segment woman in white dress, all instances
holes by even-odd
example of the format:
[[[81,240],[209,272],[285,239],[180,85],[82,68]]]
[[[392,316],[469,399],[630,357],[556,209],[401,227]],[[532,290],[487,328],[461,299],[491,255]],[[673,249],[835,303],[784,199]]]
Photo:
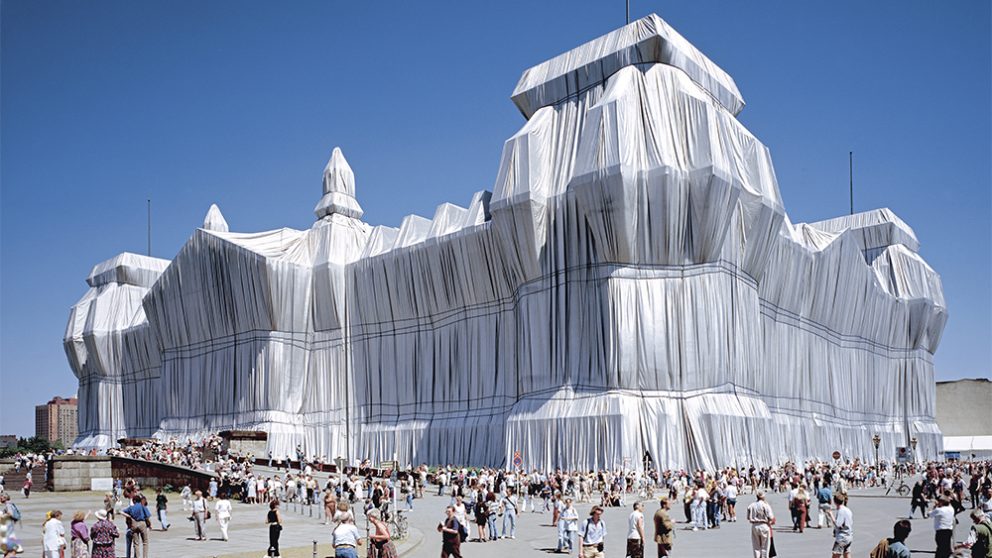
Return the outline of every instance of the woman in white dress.
[[[248,503],[253,504],[257,503],[257,498],[258,494],[257,489],[257,482],[254,476],[249,476],[247,483],[247,499]]]
[[[64,527],[61,521],[62,513],[60,510],[53,510],[43,526],[43,538],[44,558],[60,558],[66,546],[65,532]]]
[[[228,531],[231,518],[232,505],[229,499],[228,492],[223,492],[215,504],[216,514],[224,542],[229,540]]]

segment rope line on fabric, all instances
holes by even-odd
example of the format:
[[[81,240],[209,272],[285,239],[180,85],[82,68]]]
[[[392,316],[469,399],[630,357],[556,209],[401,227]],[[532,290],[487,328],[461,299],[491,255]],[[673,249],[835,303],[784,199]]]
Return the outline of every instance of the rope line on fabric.
[[[426,327],[433,329],[464,322],[469,319],[496,315],[516,308],[514,302],[526,297],[544,293],[554,289],[550,286],[543,289],[534,289],[519,295],[449,310],[439,313],[442,318],[438,318],[434,315],[398,319],[391,323],[416,322],[415,324],[393,326],[392,331],[371,333],[352,333],[349,338],[353,342],[386,335],[400,335],[421,331]],[[891,346],[859,335],[843,333],[760,297],[759,302],[764,309],[775,310],[765,314],[769,317],[785,316],[799,321],[797,327],[814,334],[843,348],[859,348],[852,344],[860,343],[892,353],[924,351],[924,358],[932,358],[929,352],[921,348]],[[220,336],[212,339],[163,349],[163,354],[184,352],[190,348],[213,348],[227,346],[233,337],[233,345],[247,344],[259,338],[238,339],[239,336],[255,333],[268,333],[290,335],[313,336],[312,332],[254,329]],[[681,268],[691,268],[696,274],[724,272],[735,279],[746,275],[735,268],[728,262],[722,260],[716,264],[694,264],[682,266],[644,266],[648,268],[662,268],[670,270]],[[301,348],[308,348],[317,345],[337,342],[334,347],[344,344],[343,335],[337,339],[304,341],[294,339],[288,343],[278,339],[269,339]],[[511,307],[499,312],[482,314],[466,318],[447,318],[468,313],[473,310],[507,305]],[[610,279],[609,278],[572,278],[565,280],[566,284],[594,283]],[[564,273],[550,273],[545,276],[525,283],[517,290],[522,290],[550,278],[559,277]],[[353,324],[349,326],[354,329],[378,326],[389,326],[391,322],[382,321]],[[614,263],[604,263],[587,267],[619,267]],[[653,280],[657,277],[635,278],[624,280]],[[341,329],[321,331],[341,334]],[[823,331],[822,335],[806,328],[813,328]],[[182,359],[200,355],[182,355]],[[693,276],[693,272],[686,272],[686,277]],[[296,345],[298,341],[307,345]],[[715,267],[719,269],[705,269]]]

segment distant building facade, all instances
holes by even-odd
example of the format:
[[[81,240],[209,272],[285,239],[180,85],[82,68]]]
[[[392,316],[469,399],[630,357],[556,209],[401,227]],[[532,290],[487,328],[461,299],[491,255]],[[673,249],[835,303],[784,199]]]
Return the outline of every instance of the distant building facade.
[[[944,437],[944,451],[955,453],[966,459],[973,455],[977,458],[992,456],[992,380],[983,378],[936,382],[936,420]]]
[[[60,442],[67,447],[73,444],[78,435],[78,402],[76,397],[64,398],[56,396],[46,404],[36,406],[36,437],[46,439],[52,443]]]
[[[16,435],[0,435],[0,449],[10,448],[17,447],[18,439]]]

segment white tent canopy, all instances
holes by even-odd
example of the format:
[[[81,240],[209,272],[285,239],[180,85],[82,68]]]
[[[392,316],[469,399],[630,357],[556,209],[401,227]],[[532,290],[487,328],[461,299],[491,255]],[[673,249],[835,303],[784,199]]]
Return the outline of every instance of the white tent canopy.
[[[987,435],[983,436],[944,436],[943,441],[944,446],[943,449],[946,452],[959,452],[963,455],[967,453],[974,453],[978,452],[987,453],[992,453],[992,435]]]

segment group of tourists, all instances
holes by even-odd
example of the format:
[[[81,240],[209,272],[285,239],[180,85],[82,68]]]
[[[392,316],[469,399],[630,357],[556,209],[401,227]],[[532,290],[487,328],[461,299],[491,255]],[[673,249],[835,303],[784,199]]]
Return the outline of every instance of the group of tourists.
[[[973,556],[986,558],[992,523],[992,463],[934,463],[922,466],[877,467],[857,462],[826,462],[786,463],[777,467],[727,467],[713,471],[667,470],[533,471],[453,467],[409,467],[390,478],[377,478],[369,468],[358,473],[324,475],[302,456],[296,469],[262,471],[253,466],[252,456],[225,453],[217,436],[199,442],[153,441],[109,453],[216,473],[204,491],[185,485],[179,492],[183,514],[190,520],[195,540],[207,540],[208,524],[216,521],[222,540],[228,540],[234,501],[266,507],[265,521],[269,531],[268,556],[279,556],[283,502],[320,507],[338,558],[356,558],[359,548],[367,545],[370,558],[395,558],[390,525],[394,500],[412,511],[415,498],[423,497],[426,486],[435,485],[437,494],[448,498],[444,517],[437,527],[442,539],[442,556],[460,557],[462,543],[514,539],[522,514],[545,514],[555,533],[555,551],[587,558],[602,558],[607,534],[603,513],[609,507],[630,507],[626,532],[626,557],[642,558],[652,538],[659,557],[672,553],[675,527],[673,508],[681,502],[686,530],[707,531],[738,520],[738,500],[749,494],[744,518],[750,525],[751,550],[755,558],[774,556],[776,517],[767,499],[774,494],[787,500],[792,530],[799,534],[810,528],[833,528],[831,557],[849,558],[854,536],[854,513],[848,505],[848,490],[890,485],[904,476],[921,476],[912,489],[910,518],[917,512],[932,519],[937,558],[949,558],[955,550],[970,549]],[[151,504],[134,479],[119,479],[96,512],[75,512],[66,528],[61,510],[50,511],[42,528],[46,556],[70,555],[74,558],[113,556],[122,541],[128,558],[147,558],[152,520],[157,518],[162,531],[169,530],[169,496],[160,488]],[[900,520],[873,551],[872,557],[908,558],[905,541],[913,527],[909,520]],[[968,539],[953,547],[953,526],[970,504],[972,528]],[[0,492],[5,527],[19,513],[7,495]],[[354,521],[359,512],[367,518],[368,534],[359,531]],[[39,462],[40,456],[26,456],[18,462],[23,468]],[[588,516],[582,517],[575,506],[593,504]],[[123,518],[126,528],[120,529],[114,520]]]

